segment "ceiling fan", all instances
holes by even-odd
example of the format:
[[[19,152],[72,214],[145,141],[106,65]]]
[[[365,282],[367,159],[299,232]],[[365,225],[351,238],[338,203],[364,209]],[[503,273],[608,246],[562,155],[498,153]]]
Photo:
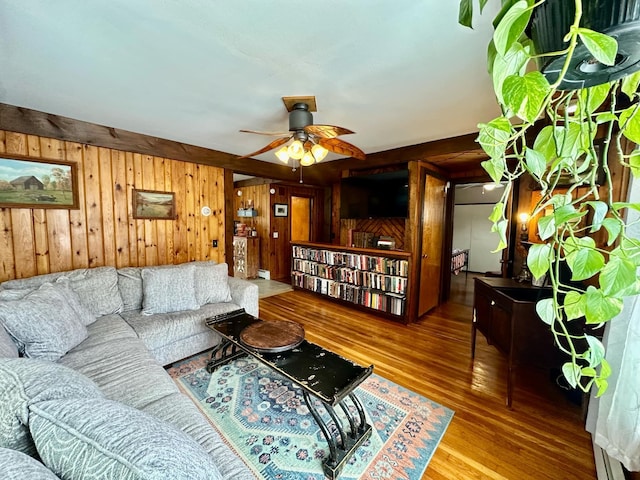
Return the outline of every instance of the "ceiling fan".
[[[248,158],[281,147],[275,154],[283,163],[289,163],[289,159],[293,159],[293,169],[295,170],[298,163],[302,166],[309,166],[322,160],[327,155],[328,151],[362,160],[366,158],[364,152],[355,146],[336,137],[343,135],[355,133],[343,127],[328,125],[314,125],[312,112],[317,111],[315,96],[298,97],[281,97],[289,113],[289,132],[264,132],[249,130],[239,130],[242,132],[281,137],[274,140],[264,147],[256,151],[238,158]],[[291,144],[285,146],[291,139],[295,139]]]

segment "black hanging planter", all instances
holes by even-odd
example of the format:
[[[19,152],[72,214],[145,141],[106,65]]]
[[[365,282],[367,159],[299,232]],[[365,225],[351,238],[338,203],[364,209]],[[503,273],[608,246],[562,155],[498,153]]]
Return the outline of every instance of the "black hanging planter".
[[[607,66],[595,60],[585,46],[580,43],[575,51],[569,68],[559,88],[563,90],[571,90],[589,87],[613,81],[640,70],[640,0],[583,0],[583,13],[580,26],[615,37],[618,42],[618,54],[614,66]],[[529,35],[533,42],[537,53],[545,53],[563,50],[568,46],[563,40],[574,20],[575,12],[574,0],[548,0],[534,10],[529,27]],[[565,55],[554,57],[540,57],[537,65],[551,84],[556,81],[565,61]]]

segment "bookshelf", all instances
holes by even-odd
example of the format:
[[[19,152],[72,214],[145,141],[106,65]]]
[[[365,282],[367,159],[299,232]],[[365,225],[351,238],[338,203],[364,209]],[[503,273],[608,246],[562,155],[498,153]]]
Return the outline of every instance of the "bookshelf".
[[[409,288],[409,261],[411,254],[407,252],[331,245],[303,242],[292,243],[292,264],[291,281],[294,288],[304,289],[355,306],[375,311],[396,320],[406,322],[407,310],[407,296]]]

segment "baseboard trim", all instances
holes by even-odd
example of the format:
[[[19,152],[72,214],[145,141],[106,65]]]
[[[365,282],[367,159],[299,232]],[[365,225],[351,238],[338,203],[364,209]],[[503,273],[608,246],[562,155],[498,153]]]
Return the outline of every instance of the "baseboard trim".
[[[623,471],[622,464],[616,459],[610,457],[602,448],[598,446],[592,438],[593,449],[597,475],[597,480],[625,480],[625,476]]]

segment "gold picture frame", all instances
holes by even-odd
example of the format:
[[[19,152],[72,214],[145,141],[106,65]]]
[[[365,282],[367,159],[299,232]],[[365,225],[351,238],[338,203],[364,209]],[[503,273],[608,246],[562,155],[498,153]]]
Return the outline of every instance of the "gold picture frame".
[[[134,219],[139,219],[174,220],[176,217],[175,193],[161,191],[133,189],[132,196],[132,213]]]

